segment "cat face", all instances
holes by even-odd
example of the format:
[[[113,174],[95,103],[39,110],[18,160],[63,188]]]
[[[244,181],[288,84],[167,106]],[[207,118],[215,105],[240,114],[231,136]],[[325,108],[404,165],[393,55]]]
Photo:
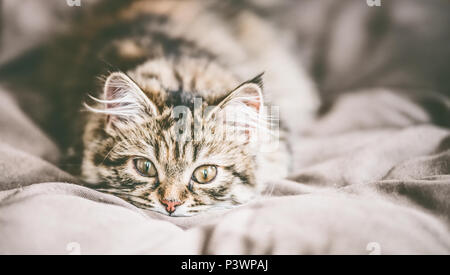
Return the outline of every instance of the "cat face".
[[[85,148],[82,169],[84,179],[88,182],[96,184],[98,190],[119,196],[138,207],[174,216],[188,216],[208,210],[229,208],[246,202],[257,195],[256,180],[255,143],[251,141],[252,134],[259,124],[258,120],[262,104],[261,86],[259,78],[244,83],[228,91],[216,92],[208,97],[194,89],[187,91],[179,88],[176,90],[165,88],[159,77],[147,71],[146,75],[154,81],[158,81],[158,91],[149,89],[149,79],[144,78],[142,73],[129,77],[122,73],[113,73],[106,80],[103,99],[94,99],[99,103],[93,107],[87,106],[92,112],[86,127],[83,139]]]

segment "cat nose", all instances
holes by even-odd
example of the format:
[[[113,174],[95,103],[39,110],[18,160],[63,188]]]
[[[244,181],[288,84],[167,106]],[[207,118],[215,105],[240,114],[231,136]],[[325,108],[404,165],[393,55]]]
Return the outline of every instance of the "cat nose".
[[[173,213],[174,212],[176,207],[182,204],[182,202],[173,200],[161,200],[161,203],[166,206],[166,209],[169,214]]]

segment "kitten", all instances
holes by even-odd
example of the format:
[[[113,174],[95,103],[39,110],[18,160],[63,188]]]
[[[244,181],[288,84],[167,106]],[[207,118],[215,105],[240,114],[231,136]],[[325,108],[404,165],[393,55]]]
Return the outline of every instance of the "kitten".
[[[226,70],[209,60],[185,57],[177,60],[157,59],[149,61],[126,73],[116,72],[109,75],[104,84],[103,99],[92,98],[97,104],[93,106],[85,105],[92,112],[87,121],[84,136],[84,154],[82,166],[82,176],[86,182],[97,184],[96,189],[121,197],[138,207],[174,216],[188,216],[208,210],[228,208],[245,203],[254,198],[265,188],[264,183],[272,178],[281,178],[287,175],[287,153],[284,144],[280,145],[275,131],[279,130],[267,120],[267,111],[264,107],[261,75],[242,83]],[[271,151],[263,152],[262,146],[272,146]]]
[[[268,108],[267,93],[263,96],[262,76],[253,77],[256,73],[267,69],[265,87],[278,96],[272,98],[274,103],[283,107],[284,116],[291,115],[296,123],[312,118],[315,101],[313,85],[302,69],[294,64],[287,43],[271,25],[255,14],[237,10],[232,21],[227,20],[225,14],[216,13],[221,2],[185,1],[137,1],[129,7],[121,10],[115,22],[125,21],[133,31],[115,38],[104,48],[103,55],[130,65],[126,71],[116,71],[109,75],[104,83],[103,94],[86,105],[90,111],[83,136],[82,178],[100,191],[116,195],[141,208],[173,216],[189,216],[210,210],[230,208],[247,202],[259,196],[270,180],[287,177],[290,162],[287,147],[278,128],[278,108]],[[124,25],[117,23],[117,27],[107,26],[108,33]],[[291,100],[298,102],[293,110]]]
[[[250,201],[261,193],[267,181],[286,177],[290,163],[287,146],[272,120],[280,117],[284,128],[297,130],[313,120],[319,105],[319,98],[314,85],[299,62],[295,37],[289,30],[284,30],[263,16],[269,9],[259,7],[259,1],[173,1],[119,0],[115,1],[100,1],[92,6],[81,5],[70,30],[54,38],[34,53],[32,62],[27,62],[26,68],[35,63],[29,74],[20,73],[16,83],[40,92],[54,102],[51,112],[41,119],[42,126],[67,153],[60,167],[80,177],[99,190],[119,196],[139,207],[175,216],[187,216],[208,210],[228,208]],[[104,91],[88,102],[89,113],[79,111],[86,94],[99,89],[96,79],[100,75],[108,76],[102,83]],[[264,92],[262,86],[262,77],[254,77],[264,70]],[[265,108],[270,101],[276,108]],[[176,131],[194,128],[181,134]],[[226,129],[234,128],[232,136]]]

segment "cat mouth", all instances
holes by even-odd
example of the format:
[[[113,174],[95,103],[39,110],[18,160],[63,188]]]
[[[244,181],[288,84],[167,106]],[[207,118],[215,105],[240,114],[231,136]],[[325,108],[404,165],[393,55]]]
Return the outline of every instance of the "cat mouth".
[[[227,204],[209,205],[204,205],[200,208],[187,206],[183,203],[181,203],[175,206],[175,204],[164,204],[160,201],[156,202],[153,200],[149,200],[142,197],[123,190],[111,188],[96,188],[96,190],[104,193],[118,197],[127,202],[138,208],[143,210],[150,215],[153,213],[161,214],[165,216],[172,217],[190,217],[198,215],[202,213],[217,210],[224,210],[229,209],[235,207]]]
[[[171,213],[163,209],[151,208],[147,208],[143,210],[147,211],[145,212],[156,213],[161,214],[165,216],[177,218],[178,217],[189,217],[194,216],[199,213],[194,213],[178,211],[171,212]]]

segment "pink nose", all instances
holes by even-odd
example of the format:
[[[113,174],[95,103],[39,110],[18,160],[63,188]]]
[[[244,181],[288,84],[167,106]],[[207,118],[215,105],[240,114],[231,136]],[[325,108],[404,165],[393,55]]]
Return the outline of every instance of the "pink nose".
[[[182,204],[183,203],[179,201],[167,200],[161,200],[161,203],[166,206],[166,209],[169,214],[173,213],[174,212],[176,207]]]

